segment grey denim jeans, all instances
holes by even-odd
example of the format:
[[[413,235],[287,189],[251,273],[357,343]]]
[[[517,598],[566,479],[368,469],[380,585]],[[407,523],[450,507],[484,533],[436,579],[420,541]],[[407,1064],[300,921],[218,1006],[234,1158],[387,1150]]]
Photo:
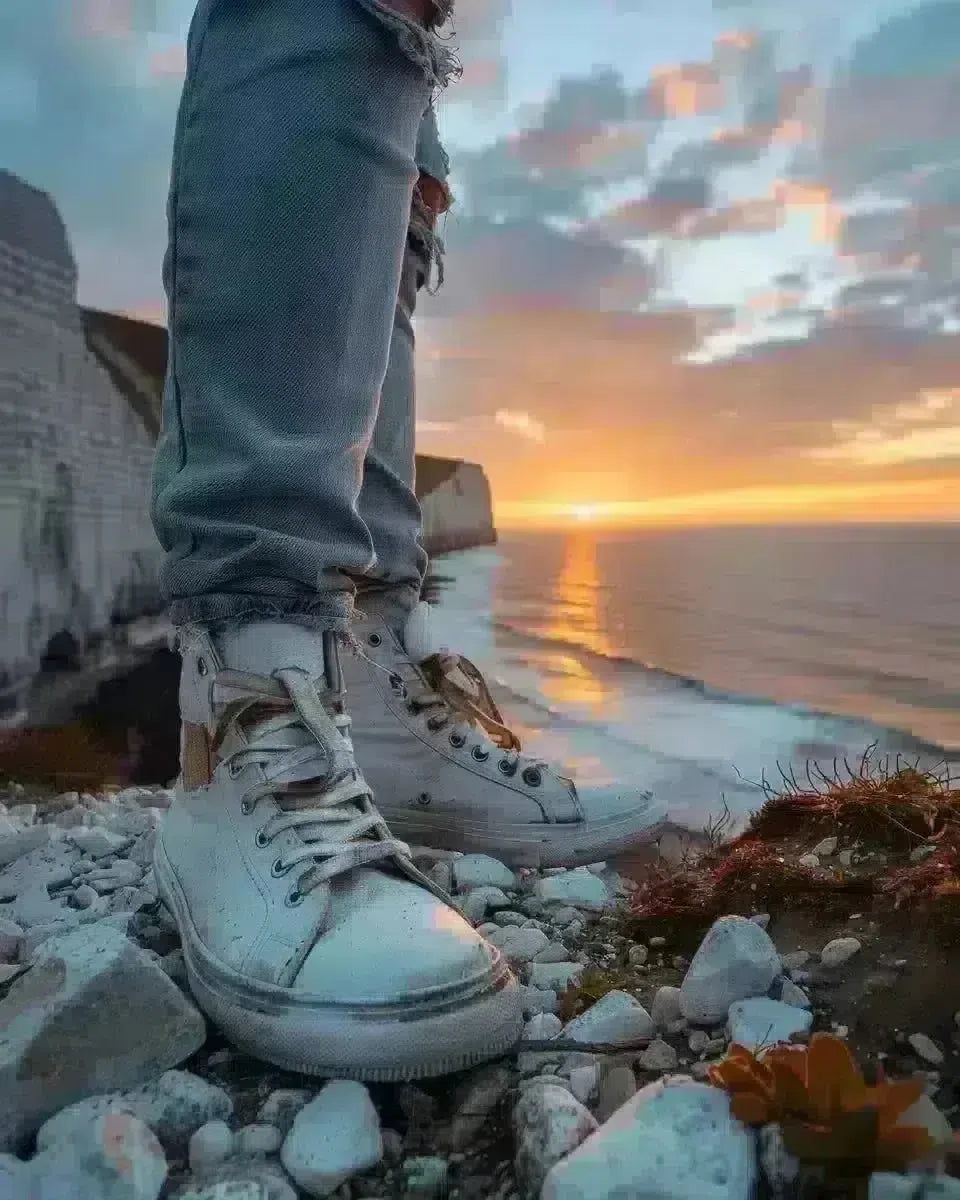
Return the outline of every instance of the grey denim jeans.
[[[188,39],[186,77],[176,125],[168,211],[169,242],[164,264],[170,348],[151,498],[151,518],[164,553],[161,581],[173,625],[217,625],[237,619],[280,616],[321,629],[346,630],[358,592],[364,609],[400,621],[417,600],[426,564],[414,485],[414,341],[411,321],[419,288],[427,283],[439,243],[417,179],[428,174],[446,192],[447,159],[438,138],[432,100],[456,68],[445,39],[369,0],[199,0]]]

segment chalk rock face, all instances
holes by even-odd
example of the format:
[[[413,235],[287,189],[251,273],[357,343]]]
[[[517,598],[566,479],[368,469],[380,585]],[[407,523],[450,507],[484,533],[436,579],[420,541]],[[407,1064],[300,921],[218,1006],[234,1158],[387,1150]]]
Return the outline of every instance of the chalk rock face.
[[[578,1148],[549,1171],[539,1200],[617,1200],[629,1196],[633,1200],[750,1200],[757,1173],[755,1144],[752,1135],[730,1114],[728,1097],[723,1091],[677,1075],[645,1086]]]
[[[736,916],[726,916],[714,923],[695,954],[680,989],[680,1008],[682,1016],[693,1023],[710,1024],[726,1019],[730,1005],[735,1001],[766,994],[781,969],[780,959],[775,946],[766,932],[750,920]]]
[[[145,1083],[194,1053],[205,1041],[205,1023],[200,1013],[150,956],[115,929],[97,924],[45,940],[28,971],[12,984],[0,1007],[0,1148],[12,1149],[53,1113],[85,1097]]]

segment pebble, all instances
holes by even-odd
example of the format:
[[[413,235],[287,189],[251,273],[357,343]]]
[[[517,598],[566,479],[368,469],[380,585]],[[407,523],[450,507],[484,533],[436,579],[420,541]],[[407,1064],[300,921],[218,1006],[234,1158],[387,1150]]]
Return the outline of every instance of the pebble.
[[[811,960],[811,953],[805,950],[798,950],[782,955],[781,960],[784,971],[792,971],[802,969]]]
[[[808,1010],[764,997],[756,997],[734,1002],[730,1007],[727,1029],[732,1042],[742,1045],[749,1049],[790,1041],[793,1034],[808,1032],[812,1025],[812,1013]]]
[[[808,853],[798,857],[798,865],[808,869],[816,869],[820,868],[821,864],[819,856],[814,853]]]
[[[688,1046],[691,1052],[695,1054],[700,1054],[704,1052],[710,1040],[709,1034],[704,1030],[700,1029],[696,1029],[690,1032],[688,1039]]]
[[[499,929],[497,934],[491,934],[489,939],[492,944],[500,948],[510,963],[516,965],[523,965],[532,961],[550,944],[546,934],[536,928],[522,928],[514,926],[507,926]],[[563,957],[567,957],[565,950]]]
[[[517,881],[513,871],[500,861],[484,854],[466,854],[454,861],[452,865],[453,879],[457,891],[463,892],[482,887],[492,887],[509,891],[516,889]]]
[[[944,1063],[944,1054],[937,1046],[928,1035],[921,1032],[912,1034],[907,1039],[910,1046],[919,1057],[936,1066]]]
[[[678,1055],[676,1050],[668,1043],[658,1038],[650,1044],[639,1057],[638,1063],[641,1068],[648,1071],[674,1071],[678,1065]]]
[[[627,992],[615,989],[607,993],[583,1013],[569,1022],[563,1030],[563,1037],[579,1042],[590,1043],[630,1044],[655,1035],[655,1026],[652,1017],[638,1000]]]
[[[448,1163],[442,1158],[433,1156],[412,1157],[404,1163],[405,1189],[405,1200],[439,1200],[447,1196],[447,1185]]]
[[[811,1001],[807,994],[792,980],[785,978],[782,983],[779,999],[782,1003],[802,1008],[811,1008]]]
[[[499,926],[510,926],[525,927],[530,919],[524,913],[514,910],[507,909],[497,912],[493,918],[494,923]]]
[[[74,891],[72,898],[72,902],[75,907],[79,909],[88,909],[95,904],[98,898],[98,892],[94,887],[83,884]]]
[[[812,853],[820,857],[830,857],[836,853],[839,843],[839,839],[835,836],[831,836],[824,839],[814,847]]]
[[[680,1000],[681,989],[670,985],[662,985],[655,993],[651,1008],[651,1016],[656,1028],[664,1029],[681,1017]]]
[[[529,968],[529,983],[532,988],[539,990],[549,990],[555,993],[563,990],[579,980],[584,970],[584,965],[577,962],[560,962],[558,963],[532,963]]]
[[[562,942],[552,942],[547,945],[540,951],[536,954],[534,962],[545,963],[568,961],[570,952]]]
[[[561,874],[538,879],[533,894],[546,903],[556,903],[599,913],[609,906],[612,898],[606,883],[601,879],[587,871],[572,870]]]
[[[581,1103],[587,1105],[598,1088],[600,1070],[597,1062],[572,1068],[567,1075],[570,1091]]]
[[[272,1091],[260,1107],[256,1116],[258,1122],[274,1125],[278,1127],[284,1135],[288,1132],[296,1115],[312,1098],[313,1093],[305,1089],[283,1088]]]
[[[12,962],[16,960],[23,942],[24,930],[19,924],[4,917],[0,916],[0,961]]]
[[[116,930],[93,925],[47,940],[36,955],[30,971],[13,984],[0,1004],[0,1113],[0,1149],[11,1148],[53,1114],[95,1090],[135,1086],[192,1055],[206,1040],[206,1023],[194,1005],[139,948]],[[40,1063],[68,1063],[70,1068],[44,1071],[45,1086],[40,1090],[33,1077]]]
[[[313,1197],[327,1197],[352,1175],[373,1167],[382,1159],[383,1151],[379,1117],[366,1087],[359,1083],[345,1080],[335,1080],[330,1082],[297,1114],[281,1148],[281,1163],[297,1185]]]
[[[824,967],[835,968],[841,966],[857,954],[862,948],[861,942],[856,937],[843,937],[837,939],[833,939],[824,946],[821,952],[821,962]]]
[[[565,1088],[552,1083],[525,1089],[514,1110],[513,1119],[516,1147],[515,1165],[518,1181],[528,1195],[537,1196],[550,1169],[576,1149],[599,1126],[587,1108]]]
[[[680,1013],[693,1023],[706,1024],[725,1019],[731,1003],[738,1000],[766,994],[774,980],[781,972],[780,959],[775,947],[765,931],[745,918],[727,915],[715,922],[700,945],[682,982],[680,992]]]
[[[612,1200],[643,1195],[644,1200],[749,1200],[755,1186],[756,1164],[753,1135],[730,1115],[728,1098],[721,1090],[681,1077],[655,1082],[640,1090],[592,1135],[548,1172],[539,1200]]]
[[[103,828],[95,827],[80,827],[67,831],[66,836],[68,841],[90,857],[96,859],[119,853],[129,845],[133,840],[130,836],[113,833]]]
[[[111,1113],[97,1117],[31,1160],[28,1170],[40,1187],[30,1194],[42,1200],[77,1200],[96,1197],[96,1200],[156,1200],[167,1177],[167,1162],[160,1143],[146,1124],[135,1117],[124,1113]]]
[[[625,1064],[617,1064],[601,1070],[597,1101],[594,1111],[596,1118],[601,1124],[610,1118],[621,1106],[629,1101],[636,1094],[637,1088],[636,1077],[632,1068]]]
[[[630,947],[628,954],[628,965],[632,967],[637,967],[645,965],[649,954],[648,947],[637,944]]]
[[[483,886],[471,890],[461,902],[461,908],[468,919],[475,923],[480,923],[490,910],[510,907],[511,902],[502,889],[492,886]]]
[[[558,1007],[558,996],[556,990],[549,988],[543,988],[521,985],[521,991],[524,1016],[529,1017],[544,1013],[554,1014]]]
[[[191,1170],[198,1172],[222,1162],[230,1156],[234,1148],[234,1134],[223,1120],[214,1120],[206,1123],[193,1133],[189,1140],[188,1149],[188,1159]]]
[[[276,1126],[270,1123],[256,1122],[240,1128],[235,1135],[234,1142],[237,1153],[241,1155],[262,1156],[273,1154],[279,1151],[286,1135]]]
[[[562,1024],[558,1016],[552,1013],[543,1012],[535,1015],[524,1025],[523,1036],[525,1040],[546,1040],[559,1034],[562,1028]]]

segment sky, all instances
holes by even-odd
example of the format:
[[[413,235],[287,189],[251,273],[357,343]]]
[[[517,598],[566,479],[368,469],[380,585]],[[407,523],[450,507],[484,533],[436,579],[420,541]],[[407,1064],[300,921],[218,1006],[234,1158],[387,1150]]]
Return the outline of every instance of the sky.
[[[422,293],[418,316],[418,449],[480,461],[491,480],[498,523],[960,519],[960,97],[959,0],[802,0],[458,0],[453,31],[464,73],[438,101],[440,127],[451,161],[454,206],[444,220],[445,283],[435,296]],[[84,304],[163,320],[161,267],[173,127],[181,88],[191,0],[6,0],[0,11],[0,163],[55,197],[71,234]]]

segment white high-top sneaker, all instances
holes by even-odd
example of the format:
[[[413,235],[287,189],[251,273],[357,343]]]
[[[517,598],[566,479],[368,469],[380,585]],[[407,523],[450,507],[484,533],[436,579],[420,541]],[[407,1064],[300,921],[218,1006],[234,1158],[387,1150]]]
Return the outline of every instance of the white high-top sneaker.
[[[472,663],[439,647],[431,629],[429,604],[419,603],[398,635],[378,617],[355,615],[353,630],[361,652],[343,654],[342,669],[354,719],[354,744],[358,762],[378,796],[381,809],[394,832],[409,841],[445,849],[485,853],[514,865],[570,866],[604,860],[651,843],[673,826],[650,792],[607,786],[577,788],[573,781],[521,751],[519,739],[507,728],[480,672]]]
[[[180,630],[181,777],[157,842],[155,869],[158,886],[179,927],[189,981],[198,1003],[235,1044],[250,1054],[294,1071],[375,1080],[405,1079],[447,1073],[501,1053],[518,1038],[522,1024],[520,990],[499,952],[475,933],[445,894],[410,861],[408,847],[392,837],[355,762],[346,717],[341,710],[339,664],[334,637],[281,621],[254,621],[215,639],[201,632]]]

